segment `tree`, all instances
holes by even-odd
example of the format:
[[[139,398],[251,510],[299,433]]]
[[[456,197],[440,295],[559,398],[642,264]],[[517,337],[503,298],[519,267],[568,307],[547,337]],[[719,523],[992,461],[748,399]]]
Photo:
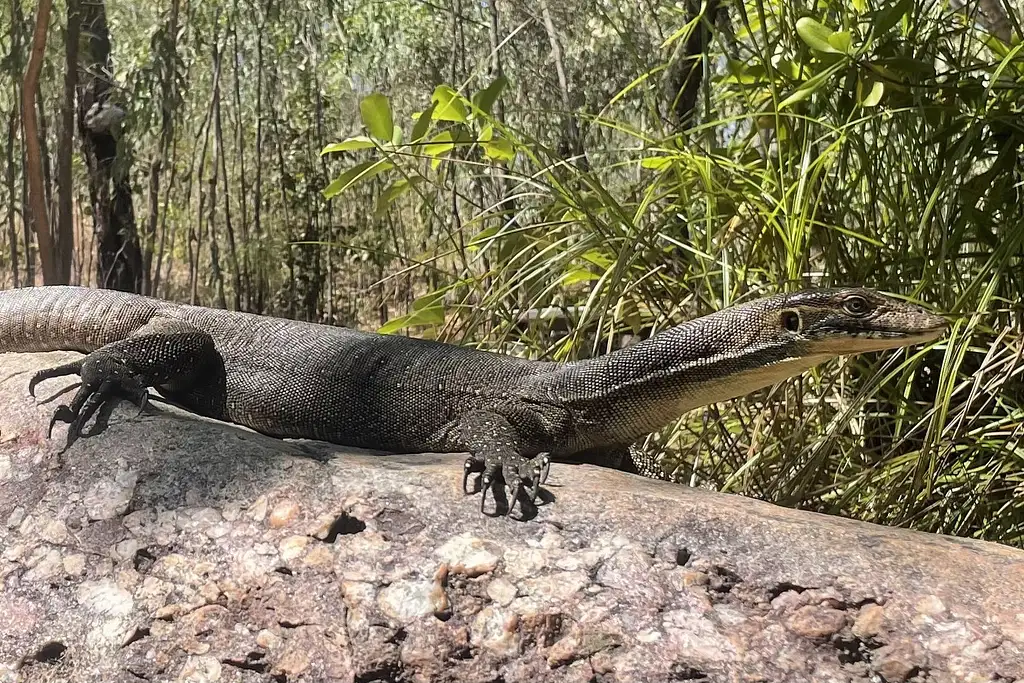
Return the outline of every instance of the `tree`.
[[[39,85],[39,79],[44,57],[48,24],[52,6],[51,0],[40,0],[37,12],[34,34],[22,91],[22,113],[27,157],[26,164],[32,218],[39,246],[39,255],[44,284],[59,284],[59,278],[46,207],[46,200],[35,98]]]
[[[57,278],[60,283],[70,283],[74,243],[73,225],[74,189],[72,177],[72,159],[74,130],[75,100],[78,63],[78,47],[80,32],[79,0],[67,0],[67,23],[65,41],[65,72],[60,134],[60,140],[57,146],[58,217],[56,223],[55,248]]]
[[[130,159],[125,155],[119,156],[118,134],[126,112],[110,98],[110,76],[113,72],[105,3],[101,0],[82,5],[82,26],[89,38],[85,44],[81,67],[85,76],[78,84],[78,119],[83,151],[89,175],[89,188],[96,243],[96,282],[101,287],[136,292],[141,291],[143,266],[134,217],[130,180]]]

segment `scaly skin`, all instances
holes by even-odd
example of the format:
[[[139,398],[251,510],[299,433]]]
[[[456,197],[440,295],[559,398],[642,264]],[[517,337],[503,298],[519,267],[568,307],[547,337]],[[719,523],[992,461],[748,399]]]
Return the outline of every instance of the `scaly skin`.
[[[550,458],[594,462],[659,477],[660,467],[637,452],[619,463],[629,445],[693,408],[739,396],[783,380],[831,357],[927,342],[944,333],[946,321],[917,307],[862,288],[813,290],[764,298],[678,325],[633,346],[595,359],[565,364],[528,360],[444,343],[172,303],[115,291],[59,286],[0,291],[0,351],[76,350],[86,354],[81,360],[36,374],[29,388],[50,377],[79,373],[83,382],[71,405],[58,408],[53,420],[69,423],[67,449],[94,413],[113,399],[127,398],[144,407],[151,387],[166,399],[195,413],[245,426],[276,437],[307,438],[398,453],[468,452],[465,477],[481,472],[482,510],[489,490],[511,493],[510,513],[518,500],[534,501]]]

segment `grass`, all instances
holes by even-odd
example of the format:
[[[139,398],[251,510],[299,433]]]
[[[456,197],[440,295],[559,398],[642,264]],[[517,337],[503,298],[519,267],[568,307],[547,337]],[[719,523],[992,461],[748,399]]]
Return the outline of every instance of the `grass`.
[[[641,337],[678,322],[765,293],[814,285],[862,284],[924,303],[948,315],[954,324],[948,337],[927,347],[842,359],[749,397],[692,412],[648,441],[677,481],[864,520],[1024,545],[1024,215],[1019,155],[1024,135],[1019,112],[1024,93],[1024,57],[937,3],[900,3],[906,13],[856,11],[857,4],[812,2],[801,15],[812,17],[846,49],[825,53],[803,36],[786,3],[749,2],[731,44],[715,43],[707,79],[707,97],[692,129],[674,134],[646,118],[641,78],[599,115],[588,118],[587,163],[561,157],[536,135],[477,109],[461,121],[435,121],[431,131],[457,131],[465,143],[440,151],[420,144],[365,152],[394,162],[393,176],[426,180],[388,211],[409,235],[416,230],[414,216],[430,215],[445,224],[412,258],[429,267],[434,286],[419,299],[419,312],[398,322],[420,333],[543,358],[570,359],[614,349],[627,334]],[[523,309],[572,306],[570,329],[519,322]],[[481,135],[486,126],[517,154],[511,163],[491,157]]]

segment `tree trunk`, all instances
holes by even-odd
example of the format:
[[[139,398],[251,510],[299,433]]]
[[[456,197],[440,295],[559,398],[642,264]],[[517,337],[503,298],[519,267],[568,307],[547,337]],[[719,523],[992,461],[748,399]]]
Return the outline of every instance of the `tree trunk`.
[[[86,77],[78,83],[78,123],[87,169],[96,243],[96,283],[99,287],[139,293],[142,286],[142,258],[138,240],[129,181],[130,159],[125,155],[118,157],[119,124],[110,120],[109,113],[119,111],[109,100],[110,85],[105,76],[114,71],[110,55],[110,39],[103,0],[95,0],[82,4],[82,30],[88,37],[80,65]]]
[[[216,76],[214,86],[215,163],[214,170],[215,179],[219,169],[223,177],[223,196],[225,229],[228,242],[228,259],[232,275],[233,297],[233,310],[241,310],[240,296],[241,292],[241,282],[235,237],[231,219],[229,183],[226,164],[221,111],[221,98],[220,83],[222,72],[222,61],[219,47],[215,40],[213,58]],[[223,289],[223,284],[218,285]],[[211,225],[211,235],[213,229]],[[217,163],[219,159],[219,168]]]
[[[233,84],[234,106],[236,114],[234,134],[237,158],[239,165],[240,207],[241,215],[240,236],[242,256],[240,282],[236,298],[236,302],[240,311],[243,293],[247,303],[250,299],[249,292],[251,287],[249,275],[250,270],[249,257],[250,240],[249,235],[248,202],[248,180],[245,161],[245,140],[243,110],[241,94],[239,68],[241,63],[237,30],[237,0],[234,1],[233,8],[233,15],[235,19],[230,25],[233,48]],[[241,291],[244,285],[245,291]]]
[[[8,253],[10,261],[12,278],[12,285],[15,289],[20,286],[18,259],[18,237],[16,223],[15,201],[16,181],[14,158],[14,152],[18,120],[17,108],[15,107],[9,116],[8,127],[6,163],[6,184],[8,195],[10,199],[9,205],[7,226],[8,230],[9,249]],[[18,90],[15,84],[14,91]]]
[[[74,188],[72,184],[72,156],[74,132],[75,96],[77,82],[78,50],[80,31],[80,19],[79,0],[67,0],[67,25],[65,41],[66,58],[60,136],[57,152],[57,203],[58,213],[55,243],[58,282],[64,284],[71,282],[72,259],[74,251]]]
[[[586,168],[586,158],[583,150],[582,139],[576,119],[572,95],[570,91],[564,65],[564,59],[561,46],[549,8],[547,0],[538,0],[543,22],[551,48],[551,52],[557,78],[563,110],[563,136],[559,151],[561,156],[574,158],[582,167]]]
[[[256,123],[255,156],[255,174],[253,198],[253,237],[256,247],[256,263],[254,268],[257,281],[254,288],[251,283],[247,289],[248,298],[247,310],[262,314],[265,305],[264,298],[265,289],[263,275],[264,260],[263,247],[263,236],[261,224],[262,190],[263,109],[262,109],[264,56],[263,51],[263,39],[266,22],[266,11],[259,21],[256,40],[257,52],[257,75],[255,113]],[[269,11],[270,1],[267,5]]]
[[[38,8],[31,50],[22,88],[22,114],[27,164],[25,170],[28,184],[31,215],[39,247],[39,255],[44,284],[57,284],[57,273],[55,253],[48,218],[46,196],[35,99],[39,86],[39,78],[43,63],[49,18],[52,7],[52,0],[40,0]]]
[[[191,197],[192,181],[198,177],[199,193],[198,208],[196,214],[196,222],[190,227],[189,242],[189,297],[190,304],[195,305],[199,304],[198,292],[199,264],[202,249],[204,209],[207,195],[202,186],[202,176],[206,163],[213,108],[212,96],[200,129],[203,141],[199,153],[198,164],[193,157],[192,172],[189,183],[189,190],[186,196]]]
[[[143,291],[155,296],[159,289],[162,260],[166,243],[166,210],[159,223],[159,247],[157,243],[159,204],[159,190],[162,172],[167,165],[166,160],[174,158],[170,154],[174,145],[174,122],[179,98],[175,82],[179,9],[179,0],[172,0],[166,30],[160,43],[161,53],[159,57],[161,72],[161,134],[158,158],[152,162],[157,168],[151,168],[150,196],[150,215],[147,233],[147,246],[144,276],[147,280]],[[168,203],[170,190],[173,185],[177,167],[171,162],[171,175],[165,193],[164,207]],[[151,264],[156,250],[155,265]]]
[[[156,246],[156,237],[159,218],[159,204],[160,182],[162,162],[159,152],[150,162],[148,190],[148,214],[146,230],[142,253],[143,262],[142,269],[143,278],[142,293],[148,295],[154,295],[155,279],[153,268],[153,259]]]
[[[664,115],[668,123],[676,130],[682,130],[690,125],[703,78],[707,48],[711,35],[710,27],[717,17],[719,0],[709,0],[701,13],[701,0],[688,0],[687,5],[687,21],[697,20],[686,40],[679,42],[670,60],[662,81],[662,97],[667,110]]]

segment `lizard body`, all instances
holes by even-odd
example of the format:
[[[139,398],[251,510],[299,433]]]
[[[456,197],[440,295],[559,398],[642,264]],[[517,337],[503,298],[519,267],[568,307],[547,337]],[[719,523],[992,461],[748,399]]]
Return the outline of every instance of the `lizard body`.
[[[620,462],[629,445],[693,408],[742,395],[785,379],[836,355],[891,348],[935,339],[946,328],[946,321],[921,309],[863,288],[812,290],[760,299],[677,325],[634,345],[597,358],[567,364],[531,360],[439,342],[175,303],[111,290],[53,286],[0,291],[0,351],[74,350],[86,354],[81,360],[37,373],[29,385],[59,375],[80,374],[83,384],[70,406],[59,407],[53,419],[69,422],[68,447],[100,405],[116,398],[130,398],[143,407],[151,387],[170,401],[198,414],[245,426],[276,437],[307,438],[398,453],[469,452],[466,475],[480,471],[483,493],[502,480],[511,492],[510,512],[526,486],[535,498],[549,458],[585,460],[658,477],[660,468],[639,456]]]

